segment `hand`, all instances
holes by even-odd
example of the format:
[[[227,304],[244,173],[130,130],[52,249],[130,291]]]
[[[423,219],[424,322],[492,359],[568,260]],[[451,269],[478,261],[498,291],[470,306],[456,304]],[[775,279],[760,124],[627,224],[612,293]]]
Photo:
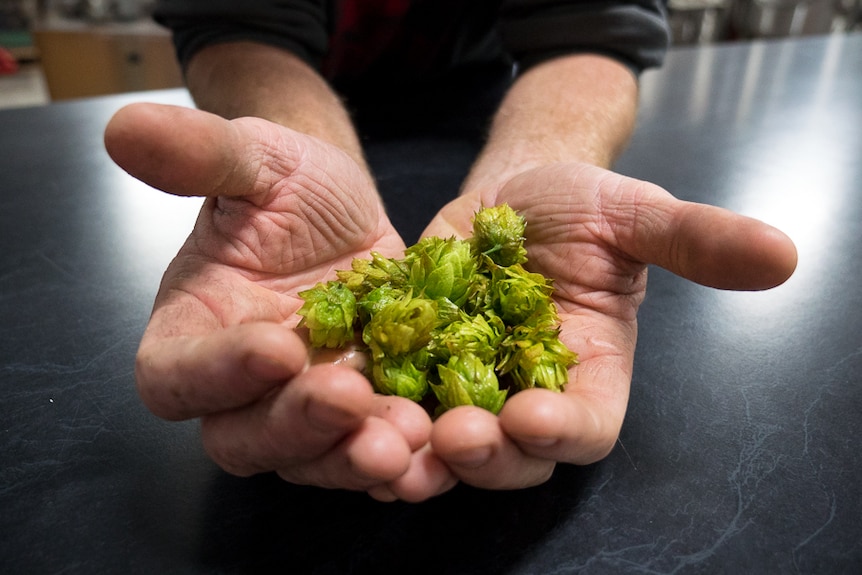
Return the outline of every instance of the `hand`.
[[[555,300],[562,319],[561,340],[580,356],[580,364],[570,369],[570,381],[562,395],[542,389],[525,390],[509,398],[498,417],[478,408],[462,407],[445,412],[434,424],[431,436],[432,449],[462,481],[483,488],[508,489],[540,484],[550,476],[557,462],[587,464],[605,457],[616,443],[627,406],[637,332],[636,313],[646,291],[647,264],[656,264],[698,283],[725,289],[764,289],[780,284],[792,274],[796,264],[796,249],[787,236],[765,224],[716,207],[678,201],[659,187],[584,164],[559,164],[534,169],[512,179],[498,190],[465,194],[444,207],[426,230],[425,235],[470,236],[472,215],[481,207],[507,203],[527,219],[528,268],[555,279]]]
[[[120,110],[106,128],[105,145],[114,160],[136,178],[172,194],[207,197],[191,235],[165,273],[149,324],[140,345],[136,367],[137,384],[143,401],[156,415],[175,420],[201,417],[204,446],[211,457],[227,471],[241,475],[274,470],[290,482],[367,491],[379,498],[424,498],[448,489],[456,480],[427,448],[431,425],[429,416],[410,400],[375,395],[369,382],[343,358],[345,365],[311,364],[305,343],[295,332],[301,302],[297,292],[334,277],[334,269],[348,269],[353,257],[366,257],[371,249],[400,258],[405,246],[386,216],[369,177],[353,160],[334,146],[262,120],[248,118],[229,121],[197,110],[142,104]]]

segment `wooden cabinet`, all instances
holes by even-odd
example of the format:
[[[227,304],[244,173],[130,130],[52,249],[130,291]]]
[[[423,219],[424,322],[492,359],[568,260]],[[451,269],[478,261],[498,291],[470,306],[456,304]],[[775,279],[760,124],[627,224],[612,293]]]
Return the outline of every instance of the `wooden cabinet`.
[[[96,25],[80,23],[47,24],[34,27],[34,37],[52,101],[117,93],[178,87],[182,85],[182,78],[169,33],[150,21],[130,23],[109,23]]]

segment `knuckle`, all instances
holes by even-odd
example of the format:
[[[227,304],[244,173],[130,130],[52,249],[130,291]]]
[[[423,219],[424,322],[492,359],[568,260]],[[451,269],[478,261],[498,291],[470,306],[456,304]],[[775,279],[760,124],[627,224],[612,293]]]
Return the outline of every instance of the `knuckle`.
[[[231,441],[225,441],[221,432],[216,418],[204,417],[201,421],[201,434],[204,451],[213,462],[226,472],[232,475],[246,477],[265,470],[252,465],[248,460],[249,446],[235,438]]]
[[[176,421],[189,419],[197,415],[193,409],[179,387],[171,383],[174,379],[163,374],[164,368],[160,369],[158,359],[154,353],[141,350],[136,355],[134,368],[136,391],[143,404],[155,415],[165,420]]]
[[[158,385],[160,378],[156,375],[150,355],[140,351],[136,356],[135,367],[135,380],[137,393],[144,405],[155,415],[164,419],[178,419],[169,401],[166,400],[164,392]]]

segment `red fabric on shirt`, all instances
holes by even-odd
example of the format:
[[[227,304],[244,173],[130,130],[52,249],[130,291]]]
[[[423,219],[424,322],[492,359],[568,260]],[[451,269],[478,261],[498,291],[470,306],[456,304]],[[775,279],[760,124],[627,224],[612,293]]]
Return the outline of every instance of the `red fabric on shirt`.
[[[407,13],[411,5],[411,0],[341,0],[336,3],[337,20],[336,28],[330,39],[329,52],[323,63],[323,73],[328,76],[355,77],[360,75],[376,60],[393,45],[399,36]]]

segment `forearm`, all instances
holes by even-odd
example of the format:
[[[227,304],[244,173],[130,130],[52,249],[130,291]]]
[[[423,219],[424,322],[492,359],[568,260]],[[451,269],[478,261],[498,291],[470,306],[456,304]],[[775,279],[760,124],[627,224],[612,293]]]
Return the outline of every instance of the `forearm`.
[[[319,74],[296,56],[278,48],[247,42],[234,42],[209,46],[194,55],[186,68],[186,80],[190,93],[198,107],[230,119],[245,116],[260,117],[313,136],[338,146],[350,155],[367,171],[360,143],[348,114],[338,97]]]
[[[464,193],[496,190],[513,176],[531,168],[562,161],[579,161],[608,168],[625,147],[634,127],[637,109],[637,80],[628,68],[609,58],[587,54],[562,57],[540,64],[524,73],[507,93],[494,119],[487,143],[462,187]]]

